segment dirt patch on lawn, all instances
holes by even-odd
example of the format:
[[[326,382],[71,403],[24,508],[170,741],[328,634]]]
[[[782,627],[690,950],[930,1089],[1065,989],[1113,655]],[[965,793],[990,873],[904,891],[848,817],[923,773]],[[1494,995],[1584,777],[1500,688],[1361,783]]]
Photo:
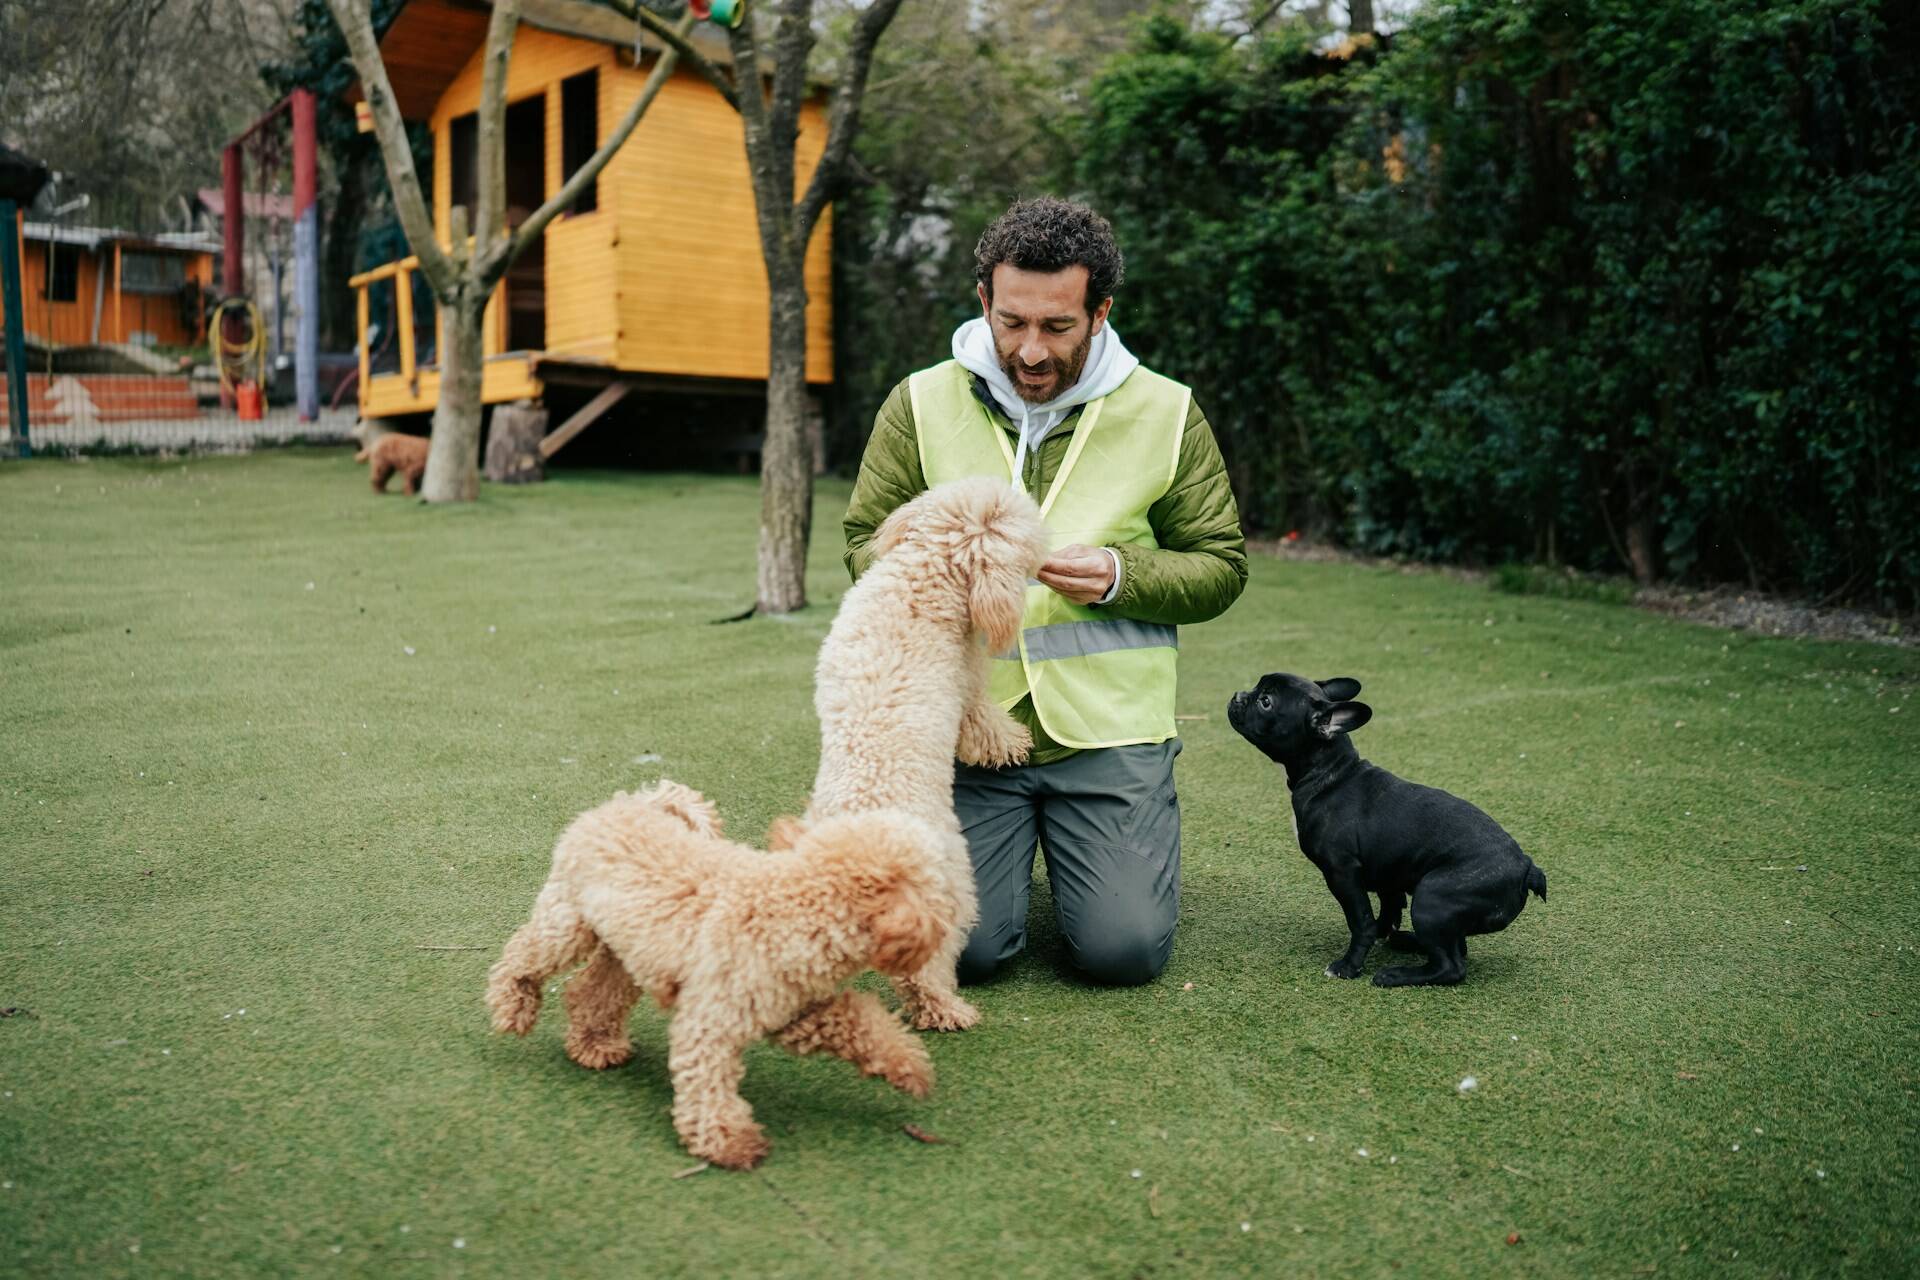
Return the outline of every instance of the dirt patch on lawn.
[[[1688,588],[1668,585],[1623,588],[1629,606],[1698,623],[1767,635],[1808,638],[1857,640],[1903,647],[1920,646],[1920,618],[1874,614],[1854,609],[1824,606],[1733,587]],[[1433,573],[1457,580],[1492,586],[1495,575],[1489,571],[1360,555],[1303,540],[1249,540],[1249,550],[1297,561],[1354,563],[1408,573]],[[1568,591],[1568,595],[1593,599],[1584,592]]]

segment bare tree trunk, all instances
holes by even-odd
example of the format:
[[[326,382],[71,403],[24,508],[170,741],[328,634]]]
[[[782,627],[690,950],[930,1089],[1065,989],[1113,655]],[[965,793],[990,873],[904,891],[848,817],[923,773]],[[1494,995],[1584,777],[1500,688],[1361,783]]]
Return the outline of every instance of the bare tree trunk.
[[[1375,33],[1374,5],[1371,0],[1349,0],[1349,35],[1354,36]]]
[[[797,260],[770,267],[770,334],[766,416],[761,468],[762,507],[759,533],[756,613],[790,613],[806,606],[805,572],[812,513],[812,449],[806,434],[808,403],[805,374],[807,296],[802,264]]]
[[[1628,499],[1625,538],[1627,557],[1636,582],[1641,585],[1651,585],[1657,578],[1656,528],[1653,511],[1654,494],[1636,461],[1629,457],[1624,466]]]
[[[1654,551],[1654,532],[1652,519],[1644,515],[1631,515],[1627,523],[1626,536],[1628,558],[1636,583],[1640,585],[1651,585],[1656,579],[1657,572]]]
[[[484,362],[482,337],[486,291],[476,290],[441,306],[445,349],[440,362],[441,378],[433,419],[431,443],[421,498],[428,502],[471,501],[477,498],[479,486],[478,463],[482,408],[481,391]]]
[[[741,114],[769,292],[768,403],[762,457],[762,504],[755,613],[785,613],[806,606],[804,574],[811,519],[813,453],[807,438],[805,254],[820,215],[843,182],[876,42],[903,0],[872,0],[856,19],[829,110],[827,141],[805,189],[795,201],[795,150],[804,102],[810,92],[805,69],[813,45],[812,0],[786,0],[785,4],[747,7],[743,24],[729,30],[736,94],[731,100]],[[764,65],[771,60],[773,75],[765,81],[741,80],[739,69]],[[764,16],[772,33],[764,47],[760,38]]]

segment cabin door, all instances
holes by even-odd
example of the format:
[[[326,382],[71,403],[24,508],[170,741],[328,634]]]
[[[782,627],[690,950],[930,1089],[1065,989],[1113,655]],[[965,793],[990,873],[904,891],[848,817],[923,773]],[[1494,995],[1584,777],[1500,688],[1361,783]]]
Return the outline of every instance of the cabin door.
[[[505,116],[505,190],[507,226],[516,228],[544,203],[546,164],[545,94],[539,94],[508,106]],[[508,349],[518,351],[540,351],[545,345],[545,235],[529,246],[507,271]]]

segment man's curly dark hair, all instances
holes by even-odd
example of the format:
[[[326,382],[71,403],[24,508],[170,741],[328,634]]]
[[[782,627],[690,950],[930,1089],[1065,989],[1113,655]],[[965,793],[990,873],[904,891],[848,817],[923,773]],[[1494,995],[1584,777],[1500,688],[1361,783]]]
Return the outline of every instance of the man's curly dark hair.
[[[1123,280],[1123,259],[1107,220],[1086,206],[1049,196],[1017,201],[985,230],[975,248],[976,278],[991,302],[993,270],[1002,262],[1027,271],[1054,272],[1076,265],[1085,266],[1089,273],[1085,307],[1090,316]]]

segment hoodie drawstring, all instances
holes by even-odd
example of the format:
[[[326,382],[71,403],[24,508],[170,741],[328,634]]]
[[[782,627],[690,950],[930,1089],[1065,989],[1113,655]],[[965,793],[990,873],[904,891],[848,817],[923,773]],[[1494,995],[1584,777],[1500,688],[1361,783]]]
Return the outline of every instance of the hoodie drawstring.
[[[1029,425],[1031,418],[1031,410],[1023,404],[1022,409],[1021,425],[1014,463],[1013,486],[1024,493],[1026,488],[1024,480],[1024,464],[1029,445]]]

